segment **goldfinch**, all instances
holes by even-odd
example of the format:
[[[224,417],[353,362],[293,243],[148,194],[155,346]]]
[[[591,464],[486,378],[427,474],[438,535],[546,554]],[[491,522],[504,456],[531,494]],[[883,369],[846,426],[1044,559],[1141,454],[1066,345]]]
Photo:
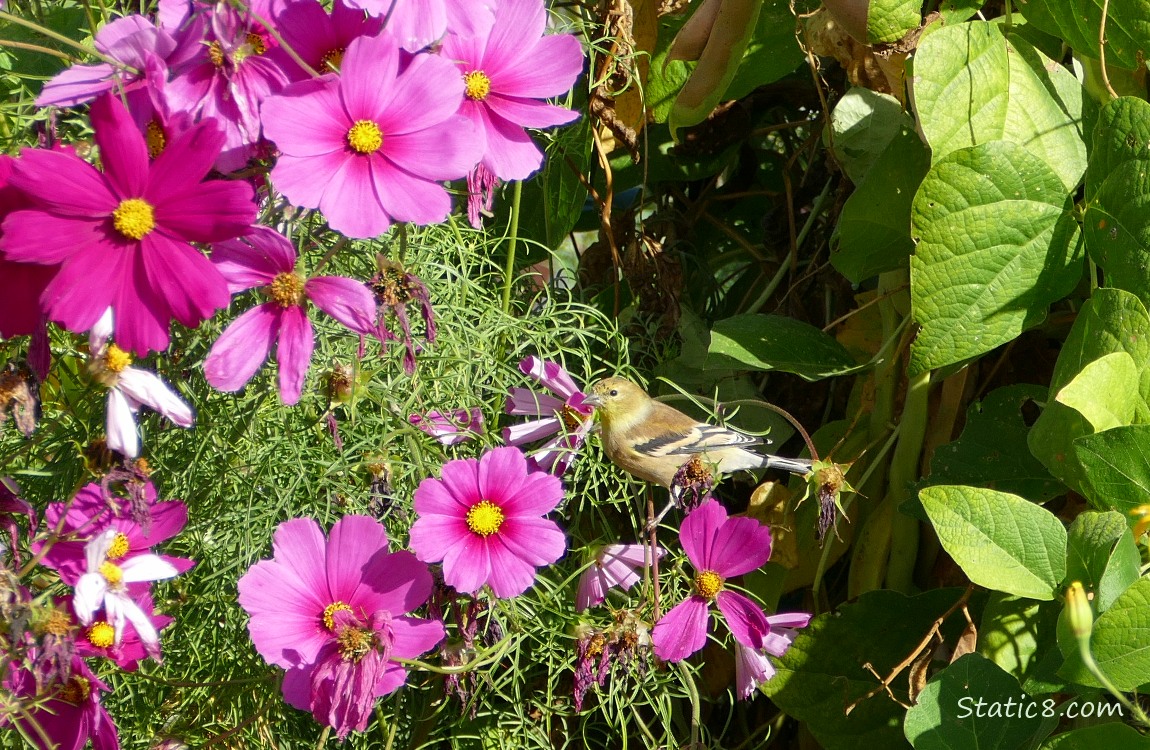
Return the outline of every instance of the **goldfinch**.
[[[632,475],[671,489],[676,472],[695,455],[724,475],[745,469],[776,468],[798,474],[807,474],[812,466],[809,460],[758,454],[743,447],[764,443],[761,439],[724,427],[703,423],[651,397],[637,385],[621,377],[609,377],[596,383],[583,403],[595,406],[600,419],[602,444],[609,460]]]

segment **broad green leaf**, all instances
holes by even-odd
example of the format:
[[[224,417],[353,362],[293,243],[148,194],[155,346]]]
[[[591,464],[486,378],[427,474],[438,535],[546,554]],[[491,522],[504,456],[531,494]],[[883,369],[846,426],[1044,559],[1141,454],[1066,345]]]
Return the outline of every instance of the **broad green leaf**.
[[[1136,409],[1138,377],[1137,366],[1131,356],[1125,352],[1121,351],[1105,355],[1085,365],[1079,374],[1056,394],[1055,400],[1074,409],[1084,416],[1096,432],[1130,424]]]
[[[913,72],[915,108],[936,163],[955,150],[1003,139],[1026,148],[1059,176],[1066,192],[1077,186],[1086,167],[1086,151],[1081,130],[1082,88],[1073,75],[1015,34],[1007,38],[998,24],[975,22],[942,28],[923,39],[915,55]]]
[[[922,20],[921,12],[923,3],[919,0],[870,0],[867,15],[867,40],[869,44],[893,43],[902,39],[909,31],[918,27]]]
[[[725,99],[741,99],[759,87],[777,81],[793,71],[805,58],[795,36],[794,16],[786,0],[764,0],[758,18],[755,33],[748,44],[739,67],[725,94]]]
[[[1142,578],[1127,588],[1096,621],[1091,639],[1092,651],[1098,666],[1120,691],[1130,691],[1150,682],[1150,578]]]
[[[1082,265],[1077,227],[1071,216],[1072,201],[1058,177],[1039,159],[1021,147],[1002,140],[952,152],[935,163],[920,187],[912,207],[912,232],[919,242],[911,262],[912,313],[922,328],[911,349],[911,374],[970,359],[1009,341],[1044,318],[1049,304],[1071,291],[1081,277]]]
[[[1112,509],[1123,515],[1127,524],[1132,525],[1135,521],[1129,514],[1132,509],[1150,501],[1150,425],[1130,425],[1076,438],[1074,442],[1074,453],[1083,470],[1084,478],[1081,490],[1095,508]]]
[[[1125,97],[1108,102],[1102,109],[1094,132],[1093,149],[1087,173],[1087,204],[1083,222],[1086,247],[1091,256],[1105,272],[1109,284],[1128,290],[1145,298],[1150,292],[1150,272],[1147,261],[1150,250],[1150,104],[1140,99]]]
[[[972,653],[963,656],[931,678],[919,696],[917,704],[907,712],[904,729],[906,736],[916,750],[953,750],[957,748],[978,748],[982,750],[1023,750],[1034,747],[1048,731],[1040,710],[1026,711],[1008,717],[1005,712],[1008,700],[1012,700],[1016,711],[1020,702],[1039,704],[1038,700],[1020,696],[1019,681],[980,654]]]
[[[856,750],[862,746],[894,750],[906,746],[899,721],[906,711],[881,693],[861,703],[847,716],[842,709],[877,686],[878,680],[861,665],[868,662],[879,674],[886,674],[915,648],[924,631],[962,596],[960,589],[938,589],[911,598],[889,590],[875,590],[862,595],[854,602],[841,605],[834,614],[820,615],[796,635],[794,643],[778,663],[778,673],[761,688],[782,711],[804,723],[825,750]],[[965,624],[961,615],[954,612],[943,627],[944,638],[955,638]],[[905,673],[891,686],[895,693],[905,695],[907,685]]]
[[[796,374],[811,381],[848,372],[855,367],[855,362],[845,348],[830,335],[804,322],[782,316],[750,314],[721,320],[713,327],[706,365],[706,369],[738,369],[779,370]]]
[[[824,143],[832,148],[836,160],[850,179],[857,185],[861,184],[872,166],[904,129],[914,127],[914,122],[901,103],[892,96],[856,86],[849,89],[836,104],[831,116],[831,128],[824,132]]]
[[[972,18],[985,4],[982,0],[942,0],[938,6],[938,11],[942,17],[943,26],[951,26],[959,24]]]
[[[908,125],[898,131],[867,173],[865,178],[844,204],[834,236],[831,264],[853,283],[859,283],[884,271],[904,268],[915,247],[910,235],[912,202],[916,192],[929,169],[930,153],[913,128]]]
[[[550,147],[542,171],[524,183],[522,190],[519,231],[520,236],[535,240],[545,247],[553,248],[559,246],[574,226],[583,207],[587,194],[586,188],[579,178],[579,171],[586,172],[591,154],[590,118],[584,117],[579,121],[556,131],[554,137],[555,143]],[[528,244],[528,250],[518,259],[520,266],[540,261],[546,254]],[[510,192],[508,188],[498,199],[497,217],[509,216]]]
[[[1027,444],[1029,429],[1021,411],[1026,404],[1046,398],[1046,388],[1034,385],[1017,384],[993,390],[980,402],[973,403],[968,410],[964,429],[958,440],[938,448],[932,457],[929,476],[923,486],[938,484],[957,484],[977,486],[1018,495],[1034,502],[1044,502],[1062,493],[1064,488],[1031,453]]]
[[[1065,574],[1067,533],[1060,521],[1050,512],[1015,495],[965,486],[935,486],[921,489],[920,498],[944,549],[974,583],[990,589],[1034,599],[1051,600]]]
[[[1080,581],[1088,592],[1094,592],[1094,605],[1098,611],[1105,612],[1119,595],[1139,578],[1141,561],[1139,552],[1128,526],[1128,519],[1116,512],[1085,512],[1077,516],[1068,531],[1067,581]]]
[[[1049,33],[1062,37],[1074,49],[1093,58],[1099,58],[1099,34],[1103,4],[1108,4],[1106,28],[1106,59],[1108,64],[1121,66],[1132,70],[1143,67],[1145,61],[1150,55],[1150,5],[1143,0],[1031,0],[1018,6],[1029,22]]]
[[[1028,599],[991,592],[978,629],[978,652],[1020,681],[1024,677],[1038,658],[1038,637],[1043,625],[1045,610],[1052,606]],[[1051,618],[1050,627],[1054,626]]]
[[[1041,747],[1041,750],[1098,750],[1102,748],[1109,750],[1150,750],[1150,738],[1142,735],[1128,725],[1116,722],[1112,722],[1072,730],[1049,737]]]
[[[667,56],[672,41],[689,15],[685,14],[680,16],[663,15],[659,19],[658,43],[649,68],[647,84],[644,89],[645,103],[655,122],[664,123],[668,118],[676,96],[689,76],[690,68],[687,62],[680,60],[668,61]]]

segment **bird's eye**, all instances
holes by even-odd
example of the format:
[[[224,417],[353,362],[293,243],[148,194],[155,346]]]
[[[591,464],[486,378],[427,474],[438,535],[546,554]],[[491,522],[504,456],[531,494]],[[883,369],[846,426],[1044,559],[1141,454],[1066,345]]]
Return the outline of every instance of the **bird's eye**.
[[[617,389],[612,389],[609,394],[610,396],[614,397],[618,396],[619,393]]]

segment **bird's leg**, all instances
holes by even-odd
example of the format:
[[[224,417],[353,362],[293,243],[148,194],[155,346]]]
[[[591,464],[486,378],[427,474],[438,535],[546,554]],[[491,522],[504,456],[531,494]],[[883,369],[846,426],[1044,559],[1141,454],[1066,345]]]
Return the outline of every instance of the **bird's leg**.
[[[675,507],[680,505],[680,500],[682,492],[681,488],[673,486],[670,491],[670,498],[668,502],[656,516],[653,512],[653,499],[650,494],[648,495],[649,509],[647,526],[645,530],[650,533],[656,528],[670,511]]]
[[[657,539],[657,530],[659,521],[662,517],[656,519],[654,515],[654,502],[652,489],[647,487],[647,511],[648,521],[647,526],[651,572],[653,585],[653,620],[657,622],[660,617],[660,602],[659,561]]]

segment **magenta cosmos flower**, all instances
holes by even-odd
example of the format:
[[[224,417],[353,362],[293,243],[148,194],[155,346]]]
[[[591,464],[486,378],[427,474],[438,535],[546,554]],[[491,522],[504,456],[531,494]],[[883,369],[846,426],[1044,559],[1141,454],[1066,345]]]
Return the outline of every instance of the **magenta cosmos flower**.
[[[455,63],[466,84],[466,97],[462,110],[486,140],[481,164],[501,180],[522,180],[537,170],[542,162],[542,153],[527,134],[523,127],[542,128],[568,123],[579,117],[577,112],[540,101],[569,91],[583,68],[583,54],[578,40],[570,34],[545,35],[547,11],[543,0],[498,0],[494,24],[489,31],[471,36],[453,34],[444,39],[440,54]]]
[[[626,591],[641,579],[638,571],[648,566],[649,546],[635,544],[614,544],[604,546],[599,549],[594,560],[581,576],[579,580],[576,599],[576,610],[580,612],[605,600],[608,590],[614,586]],[[660,560],[666,551],[658,547],[656,555]]]
[[[99,611],[93,614],[92,622],[75,634],[75,653],[82,657],[99,657],[112,660],[124,671],[137,671],[140,661],[148,656],[147,645],[134,630],[125,632],[119,644],[115,642],[115,629],[106,614]],[[136,603],[149,619],[154,630],[158,632],[172,623],[173,618],[155,613],[153,599],[148,591],[140,591],[135,597]],[[61,601],[61,606],[70,606],[69,597]]]
[[[43,316],[39,299],[43,291],[58,270],[54,265],[48,266],[13,262],[5,259],[0,243],[0,338],[32,334],[44,327]],[[0,221],[14,211],[26,208],[31,204],[22,192],[12,187],[9,182],[16,159],[0,153]]]
[[[593,407],[584,403],[587,395],[579,389],[567,371],[559,364],[530,356],[520,362],[519,369],[530,378],[558,395],[558,397],[524,388],[511,388],[506,407],[508,414],[540,417],[534,420],[504,428],[503,437],[508,444],[517,446],[554,436],[536,453],[528,459],[539,469],[558,475],[565,473],[593,426]]]
[[[312,711],[317,720],[337,728],[341,738],[351,729],[365,728],[374,699],[395,690],[406,681],[406,670],[391,658],[413,659],[434,647],[444,637],[443,623],[406,616],[426,602],[433,588],[429,570],[408,551],[389,552],[386,530],[375,518],[348,515],[334,525],[327,540],[314,519],[292,519],[279,525],[273,539],[274,558],[255,563],[239,581],[239,602],[251,617],[248,628],[256,649],[267,662],[289,670],[284,683],[284,695],[293,706]]]
[[[407,51],[415,52],[437,41],[448,32],[467,34],[485,33],[492,26],[494,0],[347,0],[350,7],[363,9],[372,16],[387,18],[387,29]]]
[[[666,613],[656,625],[652,635],[656,655],[664,661],[678,662],[705,646],[711,601],[715,602],[737,642],[756,650],[762,649],[770,628],[762,609],[743,594],[725,588],[726,579],[745,574],[762,566],[770,558],[771,536],[768,527],[753,519],[744,517],[730,518],[721,504],[712,499],[687,515],[680,528],[680,540],[688,558],[696,570],[694,581],[695,593]]]
[[[357,334],[375,333],[376,304],[372,293],[363,283],[346,277],[315,277],[306,280],[295,271],[297,256],[294,246],[283,236],[266,227],[257,227],[242,240],[214,245],[212,260],[227,280],[230,292],[235,293],[259,286],[270,300],[244,313],[229,326],[213,345],[204,365],[206,379],[215,388],[225,391],[237,391],[247,384],[267,358],[274,343],[279,371],[278,383],[281,400],[288,405],[298,403],[314,347],[314,334],[308,315],[309,301]]]
[[[91,117],[105,170],[103,174],[73,154],[26,148],[14,166],[10,184],[24,192],[34,207],[11,213],[4,221],[0,247],[9,260],[47,265],[63,264],[40,298],[50,317],[76,333],[90,329],[111,306],[115,316],[115,337],[121,348],[141,354],[168,348],[171,319],[191,328],[227,304],[229,297],[225,280],[203,254],[188,243],[224,241],[244,233],[256,218],[252,187],[240,182],[203,181],[223,141],[213,122],[200,123],[169,144],[162,155],[149,165],[147,145],[121,103],[107,94],[91,105]]]
[[[33,742],[33,746],[41,750],[81,750],[91,741],[93,750],[120,750],[120,744],[115,724],[100,701],[101,694],[109,691],[109,687],[94,675],[82,658],[73,658],[71,676],[65,684],[54,686],[55,696],[32,709],[25,715],[17,714],[13,720]],[[31,672],[22,668],[12,669],[6,685],[13,695],[28,698],[36,696],[36,680]]]
[[[479,459],[451,460],[443,466],[440,479],[425,478],[414,493],[414,507],[419,517],[410,531],[410,545],[421,561],[443,563],[444,581],[459,591],[471,594],[487,583],[497,597],[510,598],[525,592],[535,580],[535,568],[556,562],[565,552],[565,537],[556,523],[541,517],[556,507],[564,495],[559,478],[530,469],[523,453],[514,447],[489,450]]]
[[[341,69],[344,52],[353,40],[362,36],[375,36],[383,29],[383,18],[372,18],[343,0],[334,0],[330,12],[317,0],[290,0],[277,17],[277,26],[285,42],[314,70],[322,74],[337,72]]]
[[[807,613],[786,613],[768,616],[766,619],[770,627],[770,631],[765,638],[762,649],[753,649],[735,641],[736,669],[736,689],[740,699],[748,699],[757,687],[769,680],[776,674],[776,669],[767,656],[779,658],[783,656],[789,648],[795,637],[794,629],[806,627],[813,615]]]
[[[282,152],[270,177],[294,205],[322,210],[332,228],[356,238],[374,237],[387,229],[394,220],[425,224],[443,221],[451,210],[450,196],[438,181],[462,178],[478,160],[482,144],[470,122],[456,114],[463,99],[464,86],[455,67],[442,58],[426,54],[414,55],[400,73],[400,49],[387,32],[375,37],[355,39],[344,53],[340,75],[296,83],[266,101],[262,110],[265,132]]]

